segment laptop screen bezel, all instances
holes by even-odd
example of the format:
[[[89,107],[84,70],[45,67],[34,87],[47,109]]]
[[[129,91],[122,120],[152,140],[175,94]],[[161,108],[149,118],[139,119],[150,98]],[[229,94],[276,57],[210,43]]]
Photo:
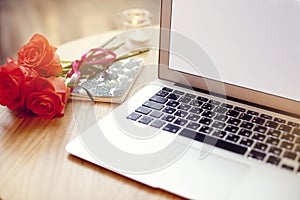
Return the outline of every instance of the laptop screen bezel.
[[[224,96],[229,99],[234,99],[238,100],[255,105],[259,105],[260,107],[269,108],[277,112],[282,112],[285,114],[289,114],[295,117],[300,118],[300,102],[286,98],[266,93],[243,87],[214,80],[182,72],[180,72],[180,76],[178,76],[178,71],[173,70],[169,68],[169,58],[170,38],[170,30],[172,30],[171,24],[172,8],[172,0],[161,0],[161,8],[160,27],[159,60],[159,64],[158,77],[161,79],[185,85],[188,81],[189,87],[198,88],[207,91],[211,94],[218,94]],[[211,86],[209,91],[207,85]],[[217,89],[222,87],[222,90]],[[212,88],[215,88],[212,92]]]

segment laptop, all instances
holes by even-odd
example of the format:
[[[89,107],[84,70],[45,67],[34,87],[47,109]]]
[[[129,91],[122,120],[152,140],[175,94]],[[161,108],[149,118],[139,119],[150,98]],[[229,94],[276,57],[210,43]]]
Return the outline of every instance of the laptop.
[[[226,0],[161,0],[161,13],[159,61],[159,78],[143,87],[125,102],[86,130],[66,146],[66,150],[71,154],[154,188],[159,188],[189,199],[283,199],[296,200],[300,199],[300,92],[299,88],[300,60],[300,2],[296,0]],[[92,110],[86,112],[89,116],[81,116],[81,120],[90,120],[95,117]]]

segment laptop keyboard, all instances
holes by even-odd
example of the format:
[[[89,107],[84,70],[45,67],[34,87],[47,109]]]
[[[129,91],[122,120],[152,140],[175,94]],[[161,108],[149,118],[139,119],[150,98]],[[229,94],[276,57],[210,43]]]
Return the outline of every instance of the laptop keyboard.
[[[245,156],[249,158],[267,163],[300,174],[300,124],[295,122],[287,121],[283,119],[243,108],[203,97],[170,88],[164,87],[127,117],[128,119],[176,134],[201,142],[207,143],[231,152]]]

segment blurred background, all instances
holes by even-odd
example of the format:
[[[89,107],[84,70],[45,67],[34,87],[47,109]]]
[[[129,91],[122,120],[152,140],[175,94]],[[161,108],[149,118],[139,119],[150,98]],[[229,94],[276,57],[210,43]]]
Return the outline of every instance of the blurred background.
[[[138,8],[147,10],[152,14],[151,24],[159,24],[160,0],[0,0],[0,66],[6,62],[6,57],[10,56],[15,58],[19,47],[27,42],[36,31],[46,36],[52,45],[57,46],[66,42],[81,38],[106,32],[112,30],[120,29],[121,18],[120,15],[123,11],[134,8]]]

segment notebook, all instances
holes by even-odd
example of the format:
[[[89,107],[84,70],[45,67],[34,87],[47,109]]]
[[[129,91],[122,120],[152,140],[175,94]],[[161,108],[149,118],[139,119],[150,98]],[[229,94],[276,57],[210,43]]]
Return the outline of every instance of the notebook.
[[[125,99],[139,74],[143,66],[143,60],[136,58],[129,58],[127,59],[115,62],[106,70],[102,72],[95,72],[93,73],[89,72],[87,76],[83,76],[78,84],[78,85],[82,87],[75,87],[71,94],[74,99],[83,99],[90,100],[87,94],[86,90],[88,90],[93,97],[95,101],[107,102],[116,103],[122,103]]]
[[[299,70],[300,62],[300,27],[298,26],[300,17],[300,5],[297,0],[285,1],[263,0],[185,0],[161,0],[160,46],[159,51],[158,80],[148,84],[112,112],[86,130],[66,146],[66,150],[71,154],[152,187],[162,189],[188,199],[300,199],[300,191],[300,113]]]

